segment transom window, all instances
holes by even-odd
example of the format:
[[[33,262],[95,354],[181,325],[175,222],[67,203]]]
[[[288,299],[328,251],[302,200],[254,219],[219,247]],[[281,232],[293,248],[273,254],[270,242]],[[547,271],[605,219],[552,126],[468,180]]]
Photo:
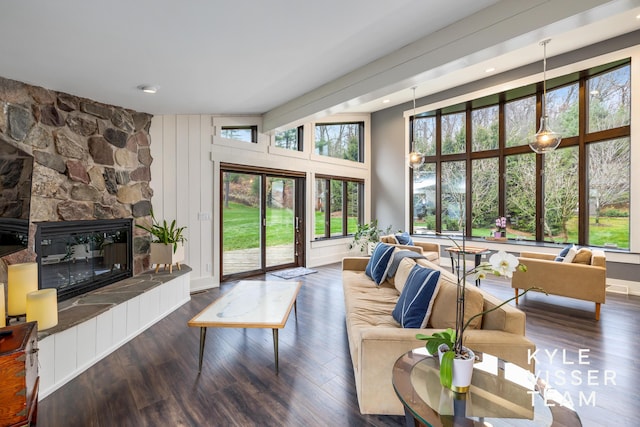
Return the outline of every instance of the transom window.
[[[303,126],[298,126],[300,127],[288,129],[284,131],[278,132],[275,135],[275,146],[279,148],[296,151],[303,151]]]
[[[364,142],[364,122],[352,122],[348,123],[337,123],[315,124],[315,153],[319,155],[358,162],[364,162],[363,150]]]
[[[630,168],[630,60],[623,60],[548,81],[547,112],[551,129],[562,134],[563,139],[557,150],[545,155],[536,155],[527,145],[537,130],[541,114],[542,84],[532,85],[434,111],[410,119],[410,132],[414,132],[416,148],[426,154],[425,165],[411,170],[412,214],[412,234],[460,234],[464,231],[468,237],[489,237],[495,230],[495,219],[507,217],[506,237],[510,239],[560,243],[569,242],[586,245],[625,249],[629,248]]]
[[[249,125],[247,126],[221,126],[220,136],[224,138],[232,139],[240,141],[253,143],[257,143],[257,126],[253,125],[254,126]]]

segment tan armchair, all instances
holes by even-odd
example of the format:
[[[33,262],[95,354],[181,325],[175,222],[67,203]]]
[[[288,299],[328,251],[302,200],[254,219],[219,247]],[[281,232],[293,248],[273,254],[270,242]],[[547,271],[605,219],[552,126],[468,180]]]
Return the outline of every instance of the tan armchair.
[[[428,260],[438,265],[439,265],[440,261],[440,246],[438,243],[420,242],[414,240],[414,247],[420,248],[424,257]],[[399,245],[394,235],[380,236],[380,242],[390,244],[406,249],[407,245]]]
[[[595,302],[595,319],[599,321],[601,304],[605,303],[606,277],[606,256],[602,250],[592,250],[590,264],[567,263],[554,261],[556,255],[531,252],[522,252],[519,261],[527,267],[527,272],[515,271],[512,280],[512,286],[517,297],[519,291],[534,286],[543,288],[549,294],[573,298]],[[518,304],[518,298],[514,301]]]

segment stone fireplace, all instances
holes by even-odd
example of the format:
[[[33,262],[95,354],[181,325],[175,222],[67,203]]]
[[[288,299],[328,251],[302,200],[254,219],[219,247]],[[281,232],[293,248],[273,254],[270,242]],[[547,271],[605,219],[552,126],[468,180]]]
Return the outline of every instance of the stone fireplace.
[[[149,131],[152,115],[126,109],[0,77],[0,139],[34,157],[31,201],[29,239],[28,249],[6,256],[0,264],[0,282],[6,282],[6,265],[23,262],[38,261],[42,272],[55,265],[79,268],[82,247],[60,242],[48,246],[36,241],[37,224],[48,224],[57,231],[78,221],[104,221],[127,220],[129,224],[127,262],[114,262],[109,265],[109,275],[117,275],[125,265],[129,274],[137,275],[149,269],[149,234],[133,226],[136,221],[150,222],[151,199],[150,176],[151,157]],[[92,263],[109,261],[109,249],[93,246],[81,262]],[[72,231],[60,238],[85,240],[116,239],[117,235],[102,229],[102,235],[79,236]],[[98,276],[107,275],[100,265]]]

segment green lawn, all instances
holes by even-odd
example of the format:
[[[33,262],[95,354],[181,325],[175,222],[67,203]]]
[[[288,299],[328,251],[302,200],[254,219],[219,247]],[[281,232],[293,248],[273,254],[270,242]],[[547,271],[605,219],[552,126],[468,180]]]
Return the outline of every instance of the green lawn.
[[[629,217],[600,217],[600,224],[595,224],[595,218],[591,216],[589,226],[589,245],[603,247],[610,244],[617,245],[618,248],[625,249],[629,248]],[[569,233],[568,242],[577,242],[577,216],[569,220],[568,227]],[[493,236],[493,228],[474,228],[472,232],[472,236],[482,237]],[[518,236],[523,240],[535,240],[535,236],[523,233]],[[508,231],[507,236],[510,239],[516,239],[517,235]],[[556,235],[556,243],[563,243],[564,239]],[[416,221],[415,224],[420,226],[420,222]]]
[[[223,209],[223,222],[224,226],[223,241],[223,250],[228,250],[254,248],[260,247],[260,212],[258,208],[235,203],[230,203],[228,208]],[[293,243],[293,225],[294,215],[292,209],[267,208],[266,214],[268,227],[267,228],[267,243],[273,246]]]
[[[225,208],[223,212],[224,231],[223,244],[224,250],[255,248],[260,247],[260,221],[258,208],[230,202],[229,208]],[[593,246],[605,246],[605,244],[613,244],[620,248],[625,249],[629,247],[629,217],[601,217],[600,224],[596,225],[593,216],[590,220],[589,244]],[[278,245],[291,244],[293,240],[293,231],[292,227],[294,216],[292,209],[267,208],[267,241],[269,245]],[[314,225],[315,235],[324,235],[324,214],[316,211]],[[568,225],[570,242],[577,242],[577,218],[573,218]],[[473,228],[473,235],[482,237],[491,236],[492,228]],[[341,230],[342,217],[331,217],[331,230]],[[354,233],[357,228],[357,218],[350,217],[348,223],[349,233]],[[522,240],[532,240],[531,236],[521,235]],[[507,238],[516,239],[516,234],[508,233]],[[563,242],[558,237],[558,243]]]

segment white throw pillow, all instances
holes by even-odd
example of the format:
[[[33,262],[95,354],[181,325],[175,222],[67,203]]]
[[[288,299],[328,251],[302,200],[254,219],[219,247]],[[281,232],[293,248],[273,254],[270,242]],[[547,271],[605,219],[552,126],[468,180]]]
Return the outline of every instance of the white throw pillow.
[[[564,257],[563,262],[566,263],[572,263],[578,251],[577,250],[575,246],[574,246],[570,248],[566,256]]]

